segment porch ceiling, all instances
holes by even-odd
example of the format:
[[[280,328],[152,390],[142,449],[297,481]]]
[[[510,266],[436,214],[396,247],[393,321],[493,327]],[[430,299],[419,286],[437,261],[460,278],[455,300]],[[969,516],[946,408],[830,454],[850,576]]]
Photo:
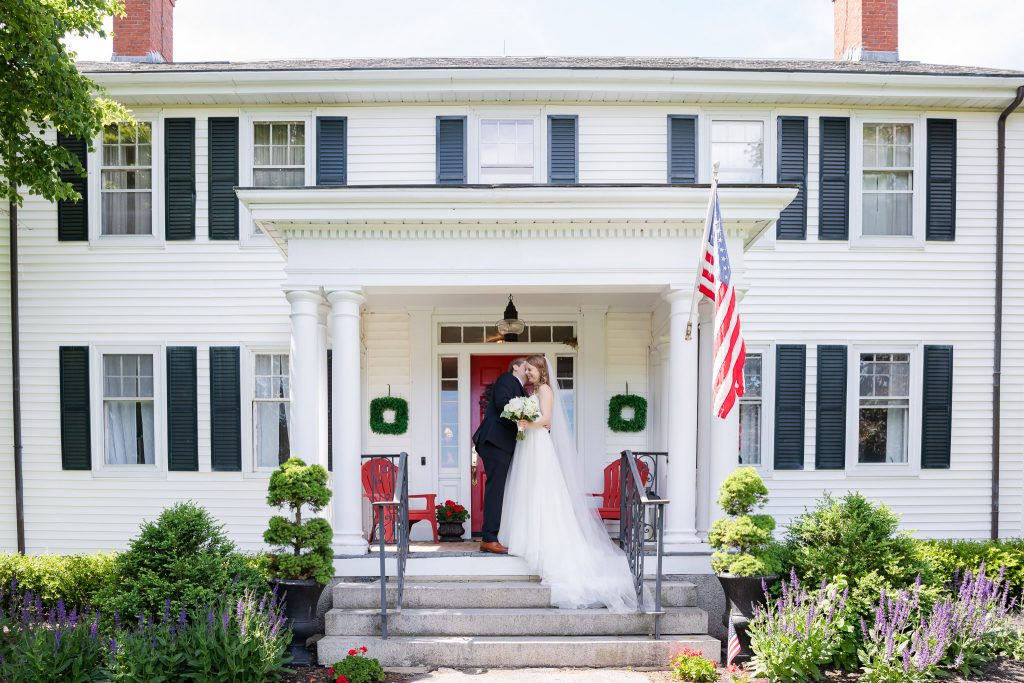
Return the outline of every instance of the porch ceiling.
[[[478,239],[511,230],[518,236],[571,237],[582,229],[629,237],[632,231],[700,237],[706,217],[709,186],[640,185],[510,186],[479,185],[463,186],[414,185],[280,188],[236,188],[237,195],[257,223],[286,254],[291,240],[358,239]],[[727,233],[742,240],[747,248],[775,221],[797,193],[796,185],[721,185],[719,195]]]

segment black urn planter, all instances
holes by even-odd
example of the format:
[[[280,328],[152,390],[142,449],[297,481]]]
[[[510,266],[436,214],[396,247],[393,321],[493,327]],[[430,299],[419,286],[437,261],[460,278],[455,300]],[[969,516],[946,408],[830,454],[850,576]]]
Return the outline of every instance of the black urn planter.
[[[766,604],[765,588],[763,584],[769,587],[778,579],[778,575],[736,576],[729,574],[717,574],[718,579],[723,588],[726,598],[726,608],[722,623],[727,625],[731,614],[734,627],[742,649],[735,661],[742,662],[748,661],[752,655],[747,627],[750,620],[754,617],[756,608]]]
[[[438,524],[438,534],[441,542],[455,542],[462,541],[465,531],[464,526],[464,522],[449,522],[445,521]]]
[[[283,607],[288,626],[292,629],[293,637],[289,650],[292,667],[313,665],[306,642],[309,637],[316,634],[318,630],[318,622],[316,612],[318,602],[324,586],[313,579],[272,579],[270,582],[271,588],[277,588],[278,595],[283,597]]]

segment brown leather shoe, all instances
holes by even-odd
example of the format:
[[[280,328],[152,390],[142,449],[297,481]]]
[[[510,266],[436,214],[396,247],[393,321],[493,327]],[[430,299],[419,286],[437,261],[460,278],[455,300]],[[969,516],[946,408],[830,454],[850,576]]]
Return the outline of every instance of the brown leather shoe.
[[[497,541],[491,542],[480,542],[480,551],[483,552],[498,554],[508,554],[508,549]]]

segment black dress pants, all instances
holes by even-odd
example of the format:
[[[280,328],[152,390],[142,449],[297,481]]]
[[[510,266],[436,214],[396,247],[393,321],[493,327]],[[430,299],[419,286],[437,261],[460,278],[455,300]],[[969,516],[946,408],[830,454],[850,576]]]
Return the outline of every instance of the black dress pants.
[[[512,459],[512,453],[502,450],[490,443],[486,443],[478,447],[478,454],[483,462],[486,475],[486,479],[484,491],[484,501],[483,520],[481,529],[483,542],[496,542],[501,520],[506,482]]]

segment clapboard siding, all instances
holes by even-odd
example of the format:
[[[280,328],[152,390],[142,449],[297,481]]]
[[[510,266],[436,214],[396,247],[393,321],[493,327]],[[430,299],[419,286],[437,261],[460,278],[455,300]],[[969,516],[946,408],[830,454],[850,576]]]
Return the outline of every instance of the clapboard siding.
[[[10,245],[9,216],[5,206],[0,212],[0,552],[17,550],[14,492],[12,366],[10,288]]]
[[[588,462],[588,482],[594,492],[601,491],[603,466],[617,458],[623,449],[649,450],[654,401],[649,388],[649,348],[651,336],[651,317],[649,313],[624,313],[610,312],[606,319],[605,396],[599,407],[602,411],[602,421],[606,435],[605,461],[594,466]],[[616,433],[607,428],[608,403],[612,396],[625,393],[627,382],[629,392],[648,399],[648,426],[642,433]],[[582,370],[577,367],[577,377]]]
[[[840,494],[853,489],[892,506],[907,528],[917,529],[921,536],[986,537],[990,500],[991,389],[994,277],[995,155],[995,114],[957,114],[959,174],[956,242],[927,244],[923,250],[911,253],[852,248],[845,242],[818,242],[818,174],[819,116],[847,115],[828,110],[790,110],[786,113],[809,115],[808,242],[777,241],[771,248],[756,247],[745,254],[750,289],[741,307],[748,344],[807,343],[805,472],[770,472],[768,511],[784,522],[799,513],[824,491]],[[924,470],[912,477],[865,477],[842,471],[814,472],[817,344],[885,344],[934,344],[954,346],[956,363],[953,399],[952,458],[950,471]],[[1020,490],[1019,436],[1010,448],[1018,459],[1012,479]],[[1020,500],[1003,502],[1013,506],[1014,534],[1019,533]],[[1011,383],[1004,375],[1004,388]]]

